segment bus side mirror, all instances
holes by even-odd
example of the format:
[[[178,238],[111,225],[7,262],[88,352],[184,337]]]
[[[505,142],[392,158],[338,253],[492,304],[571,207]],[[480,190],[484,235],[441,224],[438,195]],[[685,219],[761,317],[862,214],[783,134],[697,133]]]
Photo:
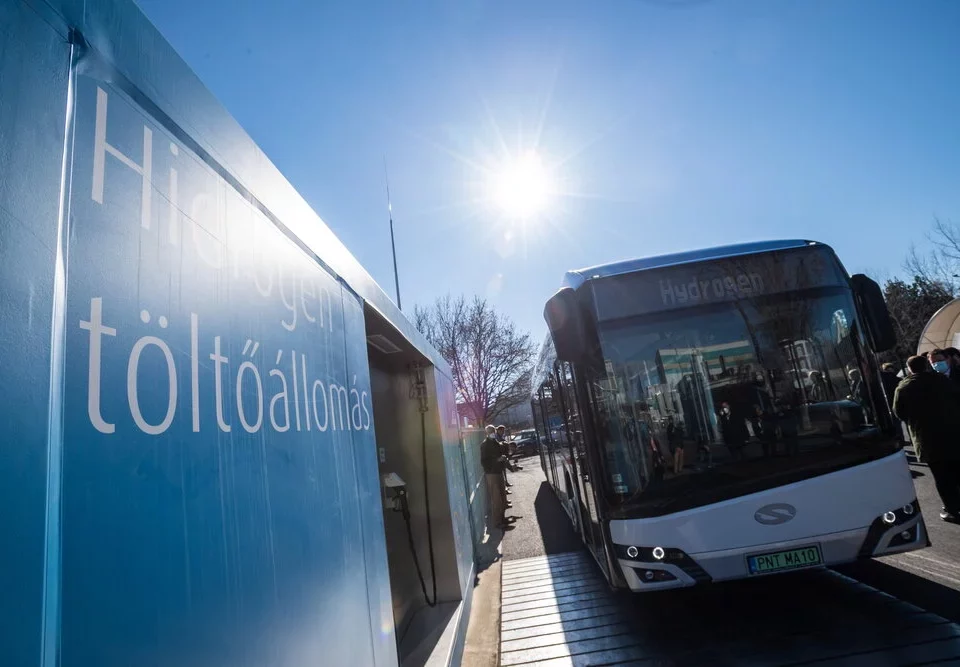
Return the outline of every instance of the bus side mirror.
[[[880,286],[866,275],[857,274],[851,277],[852,288],[863,309],[867,332],[874,352],[883,352],[894,348],[897,343],[896,333]]]
[[[547,301],[544,311],[544,316],[555,347],[557,359],[561,361],[578,362],[582,357],[586,348],[586,338],[582,310],[575,291],[569,287],[563,287]]]

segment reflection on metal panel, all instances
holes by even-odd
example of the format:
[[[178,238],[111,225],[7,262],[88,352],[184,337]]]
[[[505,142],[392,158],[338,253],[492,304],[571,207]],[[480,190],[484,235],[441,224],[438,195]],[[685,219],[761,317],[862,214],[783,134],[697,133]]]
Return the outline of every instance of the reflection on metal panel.
[[[368,610],[370,618],[371,640],[374,656],[374,665],[393,665],[397,660],[389,572],[386,551],[386,543],[381,501],[375,430],[371,428],[352,429],[353,453],[356,463],[357,492],[355,500],[361,515]],[[344,291],[343,297],[345,342],[348,374],[353,388],[355,381],[369,387],[371,382],[365,335],[366,330],[362,303],[356,296]],[[373,417],[361,413],[361,428]]]
[[[131,0],[43,0],[43,10],[53,12],[80,31],[90,47],[105,59],[140,93],[149,97],[144,101],[177,124],[192,143],[216,158],[223,169],[250,190],[259,203],[285,225],[294,237],[322,260],[371,307],[383,315],[434,365],[449,375],[449,367],[328,227],[196,76]]]
[[[485,436],[482,430],[467,430],[462,432],[463,444],[464,472],[472,532],[475,549],[479,547],[484,537],[486,526],[486,519],[487,497],[483,471],[480,459],[480,446]]]
[[[7,601],[0,619],[0,663],[15,665],[219,665],[338,664],[387,666],[398,664],[379,481],[367,344],[367,312],[383,313],[393,344],[434,364],[439,402],[453,406],[448,367],[202,85],[129,0],[0,0],[0,78],[9,94],[0,99],[0,402],[5,449],[0,461],[6,543],[0,547],[0,585]],[[473,550],[465,537],[466,493],[456,426],[445,413],[427,437],[435,530],[439,596],[457,605],[468,582]],[[63,277],[59,303],[53,276]]]
[[[20,2],[0,2],[0,148],[0,363],[0,504],[4,539],[0,542],[0,588],[4,597],[0,609],[0,665],[39,665],[44,592],[44,529],[48,434],[48,411],[54,275],[58,237],[58,215],[70,55],[69,44],[34,13]],[[46,636],[56,633],[56,608],[48,608],[54,625]],[[51,449],[60,448],[55,440]]]
[[[466,460],[460,444],[458,425],[458,417],[452,382],[440,373],[434,372],[433,377],[436,384],[437,398],[437,418],[439,422],[446,476],[455,549],[461,590],[473,583],[468,581],[473,563],[473,553],[471,533],[470,509],[468,503],[468,493],[464,471]]]
[[[577,288],[587,280],[621,275],[651,269],[682,264],[735,257],[762,252],[824,245],[816,242],[803,240],[780,240],[753,242],[686,251],[665,255],[633,259],[570,271],[564,276],[563,285]]]
[[[100,79],[78,77],[69,257],[65,399],[63,606],[62,647],[63,665],[116,664],[126,661],[184,663],[204,654],[208,665],[257,665],[322,660],[343,664],[391,663],[393,639],[384,602],[385,573],[371,429],[372,419],[362,316],[357,300],[187,148],[115,88]]]

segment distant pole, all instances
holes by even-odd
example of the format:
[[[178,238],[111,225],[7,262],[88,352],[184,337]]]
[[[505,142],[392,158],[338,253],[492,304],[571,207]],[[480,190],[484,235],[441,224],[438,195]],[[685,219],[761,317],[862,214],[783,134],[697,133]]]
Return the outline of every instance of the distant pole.
[[[399,283],[397,261],[394,234],[394,229],[392,217],[392,206],[390,197],[389,184],[386,162],[384,155],[384,167],[387,199],[389,220],[390,233],[395,284],[396,294],[396,301],[398,309],[402,310]]]

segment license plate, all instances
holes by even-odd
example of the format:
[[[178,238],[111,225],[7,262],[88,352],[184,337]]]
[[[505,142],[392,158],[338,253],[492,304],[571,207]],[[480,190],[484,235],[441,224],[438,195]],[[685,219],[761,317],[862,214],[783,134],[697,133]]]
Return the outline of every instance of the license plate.
[[[762,554],[750,555],[747,559],[750,574],[763,574],[814,566],[823,564],[820,546],[812,546]]]

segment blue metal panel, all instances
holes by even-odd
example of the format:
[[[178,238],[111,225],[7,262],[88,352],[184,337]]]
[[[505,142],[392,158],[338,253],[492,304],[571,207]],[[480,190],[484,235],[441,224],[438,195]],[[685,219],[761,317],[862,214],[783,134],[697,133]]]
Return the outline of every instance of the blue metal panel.
[[[0,171],[0,323],[0,427],[6,436],[0,470],[5,536],[0,552],[0,582],[6,603],[0,616],[0,665],[104,666],[137,664],[227,666],[296,664],[393,665],[397,662],[379,491],[361,299],[381,313],[435,365],[441,404],[453,406],[449,368],[128,0],[0,0]],[[463,536],[464,492],[455,425],[442,423],[461,586],[466,588],[472,549]]]
[[[453,384],[448,378],[436,372],[434,376],[436,382],[439,426],[443,442],[443,451],[452,523],[460,586],[461,592],[473,584],[469,580],[473,562],[473,541],[471,537],[471,521],[465,472],[465,463],[458,426],[458,414],[454,398]]]
[[[387,295],[214,97],[130,0],[45,0],[68,24],[80,30],[91,46],[161,113],[187,132],[190,140],[209,154],[244,186],[296,236],[339,275],[367,304],[385,317],[434,365],[450,376],[449,365],[401,313]]]
[[[344,326],[348,376],[350,376],[351,399],[355,399],[354,390],[361,392],[358,411],[356,400],[351,401],[351,419],[359,421],[360,427],[352,429],[353,449],[357,471],[356,501],[360,510],[363,547],[363,561],[365,569],[374,664],[379,667],[397,664],[398,660],[383,517],[375,432],[370,422],[373,418],[369,395],[370,380],[362,301],[344,288],[343,300]]]
[[[746,243],[687,251],[665,255],[634,259],[570,271],[565,274],[562,285],[576,289],[588,280],[613,276],[679,264],[724,258],[756,253],[796,248],[812,245],[824,245],[817,242],[802,240],[777,240]]]
[[[375,647],[386,665],[381,627],[372,627],[371,618],[384,619],[382,588],[385,575],[382,543],[371,537],[379,510],[369,458],[356,444],[372,439],[368,375],[362,371],[364,356],[349,346],[341,285],[169,131],[112,85],[90,74],[78,77],[71,195],[64,433],[62,659],[63,666],[150,664],[260,665],[273,664],[374,664]],[[351,337],[359,338],[356,298],[349,294]],[[369,566],[380,571],[372,573],[379,595],[368,597]],[[371,563],[365,539],[382,557]]]
[[[29,8],[17,2],[0,2],[0,223],[0,443],[0,528],[3,536],[0,545],[0,665],[35,665],[40,663],[45,563],[44,535],[48,444],[49,428],[50,358],[55,266],[69,64],[69,45]]]

